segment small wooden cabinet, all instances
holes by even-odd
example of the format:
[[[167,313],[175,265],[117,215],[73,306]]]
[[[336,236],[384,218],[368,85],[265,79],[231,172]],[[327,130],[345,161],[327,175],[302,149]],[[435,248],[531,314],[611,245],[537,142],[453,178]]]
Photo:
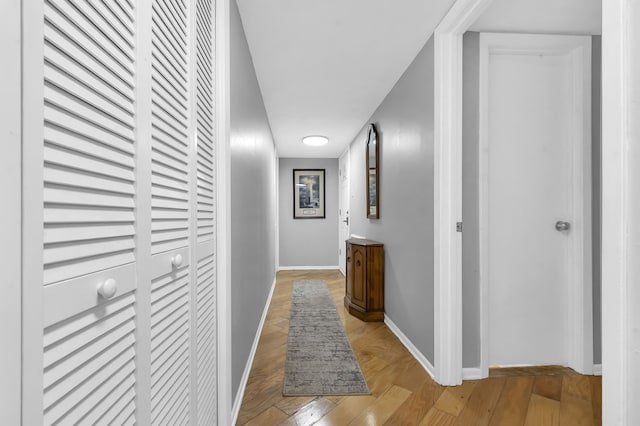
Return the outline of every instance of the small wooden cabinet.
[[[352,238],[346,241],[346,292],[344,300],[344,304],[349,313],[364,321],[384,321],[384,251],[383,244],[375,241],[364,239]]]

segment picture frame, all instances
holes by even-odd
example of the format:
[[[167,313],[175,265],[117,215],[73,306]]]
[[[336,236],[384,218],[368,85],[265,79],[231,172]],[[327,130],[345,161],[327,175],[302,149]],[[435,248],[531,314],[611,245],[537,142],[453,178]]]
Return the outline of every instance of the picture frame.
[[[325,219],[325,169],[293,169],[293,219]]]

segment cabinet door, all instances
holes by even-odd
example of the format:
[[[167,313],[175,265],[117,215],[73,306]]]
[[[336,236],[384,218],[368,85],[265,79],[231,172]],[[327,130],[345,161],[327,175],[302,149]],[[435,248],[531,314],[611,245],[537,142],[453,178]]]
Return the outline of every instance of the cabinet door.
[[[345,250],[346,256],[346,290],[345,290],[347,298],[350,300],[352,299],[353,290],[354,272],[352,258],[352,248],[351,244],[347,241]]]
[[[352,299],[352,302],[361,308],[366,309],[367,286],[366,261],[366,247],[356,245],[352,245],[352,262],[354,274]]]
[[[25,360],[23,420],[25,424],[90,423],[134,424],[136,372],[135,354],[137,284],[135,274],[136,247],[135,230],[136,188],[135,91],[135,12],[133,3],[94,2],[53,0],[31,6],[33,14],[25,13],[25,28],[35,29],[29,37],[41,37],[38,49],[34,38],[25,45],[25,63],[42,61],[41,82],[30,80],[24,96],[34,105],[40,90],[40,108],[25,109],[24,120],[31,136],[40,131],[40,136],[25,139],[25,168],[26,172],[39,165],[42,175],[39,191],[35,182],[25,185],[24,200],[42,210],[39,224],[35,222],[33,211],[26,216],[25,246],[30,246],[40,238],[42,258],[25,257],[26,277],[40,276],[40,280],[25,279]],[[108,280],[108,290],[99,295],[98,288]],[[34,291],[39,284],[41,293],[39,298]],[[40,176],[28,174],[33,181]]]

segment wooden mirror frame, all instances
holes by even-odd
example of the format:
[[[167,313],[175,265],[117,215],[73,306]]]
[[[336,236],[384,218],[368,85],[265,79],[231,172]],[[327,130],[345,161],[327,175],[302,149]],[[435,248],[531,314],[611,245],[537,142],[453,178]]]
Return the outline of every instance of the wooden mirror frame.
[[[372,219],[378,219],[380,210],[379,199],[379,142],[378,135],[375,126],[372,122],[368,127],[366,143],[365,142],[366,174],[366,206],[367,218]],[[374,155],[375,161],[375,165],[371,164],[371,155]],[[371,192],[373,188],[373,195]]]

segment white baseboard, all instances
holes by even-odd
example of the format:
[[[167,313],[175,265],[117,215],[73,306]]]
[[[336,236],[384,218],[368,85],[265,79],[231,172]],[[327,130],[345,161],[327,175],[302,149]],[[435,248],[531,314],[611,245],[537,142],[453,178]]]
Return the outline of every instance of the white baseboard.
[[[340,266],[336,265],[334,266],[281,266],[277,269],[280,271],[289,270],[332,270],[337,269],[338,271]]]
[[[275,276],[261,317],[261,318],[252,346],[239,386],[233,405],[232,412],[232,424],[236,424],[249,376],[256,353],[259,341],[274,291],[276,282],[276,278]]]
[[[384,322],[387,326],[396,336],[407,349],[421,365],[430,376],[434,380],[434,368],[430,361],[421,353],[409,339],[395,324],[387,315],[385,315]]]
[[[596,376],[602,376],[602,364],[594,364],[593,369],[593,375]]]
[[[463,376],[463,380],[476,380],[486,378],[482,376],[481,370],[478,366],[474,368],[463,368],[462,374]]]

